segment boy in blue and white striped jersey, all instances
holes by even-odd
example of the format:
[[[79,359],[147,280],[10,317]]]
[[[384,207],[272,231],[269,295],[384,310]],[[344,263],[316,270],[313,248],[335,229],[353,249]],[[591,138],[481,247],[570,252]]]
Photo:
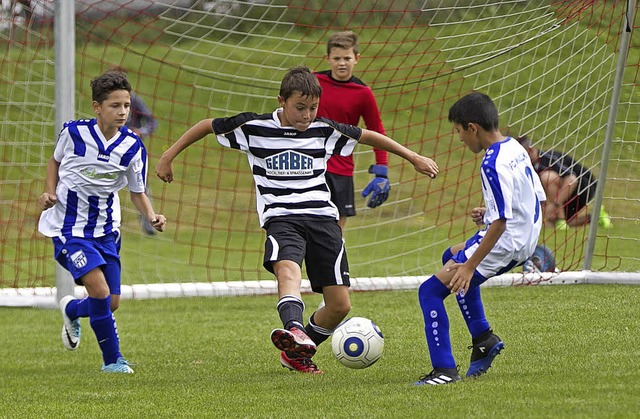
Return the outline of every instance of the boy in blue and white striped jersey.
[[[118,191],[128,186],[132,203],[157,231],[164,231],[166,220],[164,216],[155,213],[145,192],[147,161],[146,150],[139,137],[125,126],[130,110],[130,85],[124,73],[111,71],[91,80],[94,119],[67,122],[61,131],[53,155],[48,162],[44,193],[37,199],[42,211],[39,223],[39,232],[53,239],[55,259],[71,273],[76,283],[86,288],[88,297],[79,300],[71,296],[64,296],[60,302],[64,323],[61,336],[64,346],[71,350],[77,349],[80,341],[80,317],[88,317],[101,349],[104,363],[101,371],[125,373],[133,372],[120,352],[118,335],[113,311],[119,307],[121,272],[119,252],[121,244],[120,235],[121,216]]]
[[[316,347],[330,336],[334,329],[347,315],[351,307],[349,295],[349,269],[340,227],[337,207],[330,201],[330,193],[325,176],[328,159],[333,155],[349,156],[358,142],[391,152],[411,162],[418,172],[434,178],[439,170],[434,161],[413,152],[386,136],[376,132],[316,117],[322,89],[316,76],[306,67],[295,67],[288,71],[282,81],[278,98],[280,108],[268,114],[243,113],[233,117],[202,120],[187,131],[163,154],[156,168],[156,174],[167,183],[173,180],[172,162],[179,153],[208,134],[215,133],[220,144],[246,153],[256,186],[257,207],[260,224],[266,231],[264,267],[277,277],[279,299],[277,307],[284,329],[275,329],[271,335],[272,342],[280,351],[280,361],[283,366],[292,370],[308,373],[321,373],[311,359],[316,351]],[[303,319],[304,306],[300,291],[303,260],[313,291],[323,294],[325,306],[314,312],[305,327]]]

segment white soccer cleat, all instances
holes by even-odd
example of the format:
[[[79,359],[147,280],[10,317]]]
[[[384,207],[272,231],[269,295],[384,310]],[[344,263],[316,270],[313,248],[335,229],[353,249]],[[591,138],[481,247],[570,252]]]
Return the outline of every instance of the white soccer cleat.
[[[75,300],[75,297],[71,295],[67,295],[61,299],[59,304],[63,319],[63,324],[61,336],[64,347],[69,350],[76,350],[80,343],[81,330],[80,319],[71,320],[66,313],[66,308],[70,301]]]
[[[133,369],[128,365],[130,365],[123,357],[119,357],[116,362],[108,365],[104,365],[101,367],[101,371],[107,373],[121,373],[130,374],[134,373]]]

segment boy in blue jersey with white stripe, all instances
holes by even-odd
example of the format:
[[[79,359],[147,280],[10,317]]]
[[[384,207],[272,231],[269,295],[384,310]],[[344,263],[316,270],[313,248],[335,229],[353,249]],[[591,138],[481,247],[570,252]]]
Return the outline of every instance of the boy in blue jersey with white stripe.
[[[349,156],[358,142],[391,152],[409,161],[418,172],[434,178],[439,170],[434,161],[411,151],[390,138],[376,132],[322,118],[316,118],[322,89],[316,76],[306,67],[295,67],[288,71],[282,81],[278,98],[280,108],[269,114],[244,113],[226,118],[204,119],[189,129],[161,157],[156,168],[156,174],[167,183],[173,180],[172,162],[178,154],[192,144],[214,132],[220,145],[246,152],[256,187],[257,207],[261,227],[267,232],[263,267],[276,276],[279,300],[276,307],[284,328],[272,330],[271,340],[280,352],[280,362],[283,367],[305,373],[317,374],[322,372],[312,360],[317,346],[329,338],[335,328],[347,315],[351,307],[349,293],[349,269],[341,229],[338,224],[339,215],[337,207],[332,202],[325,175],[329,158],[333,155]],[[312,290],[323,294],[325,305],[311,315],[305,327],[303,318],[304,306],[300,290],[303,261],[306,266]]]
[[[534,252],[542,224],[542,204],[546,199],[540,180],[533,167],[526,151],[515,139],[503,136],[498,129],[498,112],[494,103],[486,94],[472,93],[460,99],[450,108],[448,118],[461,140],[474,153],[485,152],[481,165],[481,184],[485,207],[475,208],[471,211],[471,218],[477,224],[486,226],[465,242],[450,247],[442,254],[443,268],[419,286],[419,302],[423,313],[426,338],[433,370],[419,378],[417,385],[435,385],[452,383],[461,380],[451,348],[448,317],[443,300],[451,294],[455,295],[472,338],[472,352],[467,377],[476,377],[486,373],[495,358],[504,347],[504,343],[492,330],[485,316],[479,286],[488,279],[506,272],[524,263]]]
[[[66,296],[59,300],[63,318],[62,338],[64,346],[70,350],[76,350],[80,342],[80,317],[88,317],[102,352],[104,372],[129,373],[134,372],[120,352],[118,335],[113,311],[118,308],[120,299],[121,269],[119,253],[121,244],[120,235],[121,216],[118,191],[128,186],[132,203],[157,231],[164,231],[166,220],[164,216],[155,213],[145,192],[147,164],[147,154],[141,139],[125,126],[131,106],[130,94],[131,88],[125,74],[112,70],[91,81],[94,119],[67,122],[60,133],[53,155],[48,162],[44,193],[37,199],[42,211],[38,231],[54,240],[54,258],[71,273],[76,283],[86,288],[88,297],[82,299]]]

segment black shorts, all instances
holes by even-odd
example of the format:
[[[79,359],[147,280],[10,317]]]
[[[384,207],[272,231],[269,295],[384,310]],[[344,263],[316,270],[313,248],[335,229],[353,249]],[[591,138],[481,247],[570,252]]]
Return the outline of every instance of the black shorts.
[[[301,266],[304,259],[308,278],[313,291],[321,294],[323,286],[338,285],[350,286],[348,261],[340,227],[334,219],[323,218],[286,216],[268,220],[264,227],[267,234],[263,267],[273,274],[273,262],[284,260],[291,260]]]
[[[344,176],[326,172],[325,177],[331,193],[331,201],[337,206],[340,217],[348,217],[356,215],[356,211],[354,197],[354,182],[352,176]]]

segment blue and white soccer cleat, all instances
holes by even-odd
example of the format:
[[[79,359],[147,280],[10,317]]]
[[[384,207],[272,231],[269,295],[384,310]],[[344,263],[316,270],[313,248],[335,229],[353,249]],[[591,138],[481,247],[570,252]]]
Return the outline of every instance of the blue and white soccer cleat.
[[[466,374],[466,377],[478,377],[486,373],[491,366],[494,359],[501,351],[504,347],[504,344],[499,337],[490,330],[490,335],[484,341],[469,347],[472,350],[470,366]]]
[[[63,325],[61,334],[62,342],[66,349],[71,350],[76,350],[80,344],[81,330],[80,319],[71,320],[66,313],[66,308],[70,301],[75,300],[75,297],[71,295],[67,295],[62,298],[59,304],[63,319]]]
[[[115,363],[104,365],[100,368],[102,372],[111,373],[124,373],[129,374],[134,373],[133,369],[130,367],[128,362],[123,358],[119,357]]]

